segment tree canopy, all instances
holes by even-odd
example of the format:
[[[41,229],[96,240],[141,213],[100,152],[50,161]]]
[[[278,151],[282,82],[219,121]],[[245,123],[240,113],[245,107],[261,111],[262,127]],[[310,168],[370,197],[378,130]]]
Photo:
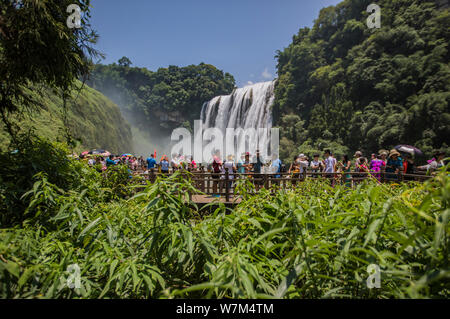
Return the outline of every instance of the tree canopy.
[[[179,126],[188,121],[192,123],[193,120],[198,119],[203,103],[218,95],[229,94],[234,89],[235,83],[233,76],[218,69],[212,65],[203,63],[196,65],[191,65],[184,67],[173,66],[158,69],[155,73],[145,68],[131,67],[123,65],[124,57],[118,61],[120,65],[116,64],[105,65],[97,64],[88,82],[91,87],[100,91],[119,105],[127,118],[134,124],[143,129],[154,128],[171,128],[175,126]]]
[[[343,153],[359,149],[370,152],[404,143],[417,146],[429,154],[435,148],[448,148],[450,132],[450,73],[449,60],[450,14],[448,9],[441,10],[436,7],[435,1],[401,0],[383,0],[376,2],[381,8],[381,29],[369,29],[365,23],[369,15],[365,10],[372,0],[346,0],[337,5],[322,9],[312,28],[302,28],[287,48],[277,53],[279,77],[276,86],[276,96],[274,108],[274,117],[281,130],[282,144],[301,146],[285,154],[285,158],[307,149],[321,149],[325,146],[333,147]],[[295,134],[291,133],[293,127],[299,128]],[[293,124],[287,129],[286,122]]]
[[[100,54],[90,46],[97,40],[97,35],[91,28],[89,24],[90,0],[82,0],[40,1],[28,0],[7,0],[0,3],[0,77],[1,81],[0,90],[0,112],[3,120],[11,133],[11,126],[8,122],[8,115],[26,107],[35,106],[35,101],[28,96],[27,89],[31,83],[35,85],[42,84],[49,88],[62,89],[64,93],[69,93],[76,79],[84,76],[88,73],[91,65],[90,59]],[[77,4],[82,11],[80,28],[69,28],[66,22],[70,14],[66,11],[69,4]]]

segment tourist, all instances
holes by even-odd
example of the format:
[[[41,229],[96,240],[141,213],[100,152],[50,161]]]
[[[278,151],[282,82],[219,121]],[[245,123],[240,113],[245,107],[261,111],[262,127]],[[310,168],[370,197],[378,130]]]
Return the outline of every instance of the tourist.
[[[106,167],[109,168],[111,166],[113,166],[117,164],[115,160],[115,157],[112,155],[111,155],[107,158],[106,163]]]
[[[308,168],[309,164],[309,163],[306,156],[304,154],[300,154],[298,157],[297,162],[298,163],[300,176],[305,177],[307,168]]]
[[[370,171],[374,174],[371,175],[373,176],[379,181],[381,181],[381,171],[386,165],[385,161],[382,160],[382,155],[377,155],[376,158],[371,160],[369,167]]]
[[[216,154],[213,156],[212,169],[213,186],[213,197],[220,197],[220,194],[217,194],[217,189],[219,185],[220,174],[222,170],[222,166],[223,166],[222,162],[220,159],[220,152],[216,150]],[[219,188],[219,193],[220,191],[220,186]]]
[[[363,155],[361,151],[356,151],[353,157],[354,157],[355,161],[355,172],[359,172],[360,171],[359,169],[359,165],[361,164],[359,160]]]
[[[282,162],[274,153],[272,156],[272,164],[271,162],[272,172],[275,173],[280,173],[282,168]],[[280,175],[274,175],[274,178],[279,178],[282,176]]]
[[[316,174],[321,172],[323,168],[322,162],[319,159],[320,154],[315,154],[313,155],[313,159],[310,163],[310,168],[311,168],[313,173],[317,173],[312,175],[314,179],[315,178],[319,178],[319,174]]]
[[[146,162],[143,157],[144,156],[140,156],[138,159],[138,168],[142,169],[143,168],[146,166],[146,164],[145,166]]]
[[[379,151],[379,155],[382,157],[380,159],[386,163],[387,163],[387,159],[389,152],[386,150],[383,149]]]
[[[246,151],[245,158],[243,166],[245,170],[245,173],[250,173],[252,169],[252,163],[250,161],[250,154],[251,153],[247,152]]]
[[[403,163],[404,168],[403,173],[409,175],[413,174],[415,173],[415,169],[414,160],[411,154],[407,153],[405,155],[405,159]],[[407,180],[414,180],[414,177],[412,176],[405,176],[404,179]]]
[[[245,159],[245,155],[247,154],[243,153],[242,152],[241,157],[238,162],[237,168],[237,172],[240,174],[245,174],[245,165],[244,167]],[[242,178],[242,176],[239,177]]]
[[[228,184],[229,188],[231,188],[233,183],[234,175],[233,173],[236,171],[236,167],[234,163],[234,159],[233,155],[228,155],[227,159],[224,163],[223,166],[223,173],[226,174],[226,170],[228,170],[228,176],[229,180]]]
[[[197,164],[194,160],[194,157],[192,156],[190,156],[190,160],[188,166],[191,171],[193,171],[197,169]]]
[[[149,170],[154,169],[157,163],[155,159],[155,155],[153,154],[152,153],[148,159],[147,157],[147,169]]]
[[[93,166],[96,164],[96,160],[91,156],[90,156],[88,161],[88,165]]]
[[[262,185],[263,183],[263,179],[261,173],[262,168],[263,164],[260,157],[260,153],[259,150],[256,150],[256,154],[253,166],[254,179],[255,185]]]
[[[172,154],[172,158],[170,164],[171,167],[173,171],[174,173],[176,169],[178,169],[180,162],[179,164],[179,159],[177,154],[173,153],[175,154]]]
[[[255,159],[255,163],[253,165],[253,172],[256,174],[261,174],[261,169],[263,164],[261,160],[259,150],[257,150],[256,153]]]
[[[358,160],[359,164],[357,166],[360,172],[368,173],[369,171],[368,162],[367,158],[364,157],[360,157]],[[365,177],[368,175],[364,175]]]
[[[352,181],[352,175],[348,173],[352,172],[351,171],[351,165],[352,165],[348,155],[343,155],[342,160],[341,162],[337,163],[337,165],[339,168],[344,174],[343,182],[345,186],[350,187],[351,187]]]
[[[129,162],[130,166],[132,170],[133,171],[137,171],[139,169],[139,165],[138,161],[139,162],[137,157],[132,157]]]
[[[400,157],[402,155],[396,150],[394,149],[390,151],[388,161],[387,159],[386,168],[386,173],[390,173],[391,174],[386,174],[387,179],[396,180],[398,180],[398,174],[403,171],[403,165],[402,161]]]
[[[159,164],[161,171],[162,174],[167,175],[169,174],[169,168],[170,164],[166,155],[163,155],[163,156]]]
[[[104,157],[100,157],[99,159],[99,163],[101,168],[101,172],[102,171],[106,170],[106,161]]]
[[[288,171],[289,174],[291,174],[291,178],[293,179],[293,185],[295,185],[297,180],[300,178],[300,165],[299,163],[300,161],[298,156],[295,156],[293,161]]]
[[[443,151],[437,151],[433,157],[432,160],[428,161],[429,162],[428,164],[423,166],[420,166],[416,169],[423,170],[427,170],[427,173],[433,172],[434,171],[444,166],[445,166],[444,160],[445,158],[445,152]]]
[[[324,153],[324,158],[323,162],[324,168],[324,173],[328,173],[324,176],[332,180],[331,184],[334,186],[334,177],[336,170],[337,160],[332,156],[332,152],[329,150],[325,150]]]

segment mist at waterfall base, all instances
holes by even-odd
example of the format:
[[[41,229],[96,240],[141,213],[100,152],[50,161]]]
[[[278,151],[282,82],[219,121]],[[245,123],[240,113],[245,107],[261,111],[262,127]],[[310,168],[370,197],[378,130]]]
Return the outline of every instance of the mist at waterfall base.
[[[118,107],[123,117],[130,126],[132,135],[132,143],[129,149],[121,150],[122,153],[131,153],[137,156],[142,156],[147,157],[156,150],[158,156],[165,154],[169,155],[170,149],[170,132],[165,132],[157,129],[156,125],[148,125],[148,127],[144,127],[137,125],[137,115],[130,110],[131,108],[126,105],[130,105],[134,102],[126,98],[115,87],[110,87],[102,90],[103,94],[113,101]]]
[[[136,156],[141,156],[148,157],[151,153],[152,155],[156,149],[157,157],[164,154],[169,155],[170,151],[170,135],[166,134],[160,134],[150,133],[139,128],[137,126],[131,125],[132,136],[133,150],[133,154]]]
[[[271,133],[272,123],[272,107],[274,100],[274,81],[262,82],[236,89],[229,95],[215,97],[211,100],[203,105],[200,117],[201,128],[194,131],[194,145],[187,151],[175,151],[175,153],[192,153],[191,151],[197,149],[194,154],[183,154],[186,155],[193,155],[197,162],[199,158],[199,153],[202,153],[202,163],[209,162],[218,149],[223,159],[232,154],[237,161],[240,158],[243,151],[250,152],[252,156],[255,155],[256,149],[260,149],[263,160],[270,160],[273,154],[278,155],[278,141],[274,141]],[[228,147],[227,143],[228,141],[222,137],[229,136],[230,132],[240,132],[235,139],[233,133],[231,141],[233,147]],[[179,134],[174,134],[172,144],[176,148],[184,143],[179,142]],[[198,151],[198,144],[202,143],[202,151]],[[254,131],[254,136],[243,133]],[[217,134],[211,133],[217,130]],[[220,136],[218,141],[216,136]]]

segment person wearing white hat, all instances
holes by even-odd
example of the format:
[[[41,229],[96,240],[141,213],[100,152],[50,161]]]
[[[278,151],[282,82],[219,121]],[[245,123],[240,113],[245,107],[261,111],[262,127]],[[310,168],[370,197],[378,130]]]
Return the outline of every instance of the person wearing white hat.
[[[309,166],[309,162],[307,160],[305,155],[301,153],[297,159],[297,163],[300,169],[300,174],[301,174],[305,173],[308,166]]]
[[[359,172],[361,171],[360,169],[361,161],[360,163],[360,158],[364,157],[363,156],[362,152],[360,151],[356,151],[354,155],[355,161],[355,172]]]

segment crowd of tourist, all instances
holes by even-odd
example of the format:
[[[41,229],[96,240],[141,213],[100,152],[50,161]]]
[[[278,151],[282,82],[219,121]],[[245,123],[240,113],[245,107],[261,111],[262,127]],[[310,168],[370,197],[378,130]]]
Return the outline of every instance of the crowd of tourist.
[[[445,152],[436,151],[434,156],[426,165],[416,166],[412,155],[408,153],[401,153],[395,149],[389,151],[382,150],[367,157],[360,151],[355,152],[352,159],[345,155],[338,159],[331,150],[326,150],[321,154],[314,154],[311,159],[304,154],[296,155],[292,163],[284,164],[279,158],[275,157],[264,163],[258,150],[254,156],[247,152],[242,154],[240,158],[236,160],[232,154],[222,159],[219,151],[215,153],[211,162],[205,167],[197,164],[192,156],[185,156],[181,154],[173,154],[170,159],[165,154],[157,161],[156,154],[152,154],[146,159],[128,154],[120,155],[98,156],[86,155],[79,157],[87,161],[89,165],[94,166],[103,171],[109,167],[121,164],[128,166],[130,172],[151,171],[167,174],[179,169],[186,169],[193,171],[202,169],[211,172],[214,179],[224,178],[224,173],[228,171],[228,179],[233,180],[236,174],[246,174],[250,175],[261,174],[270,174],[279,179],[282,175],[287,175],[294,179],[302,177],[307,173],[314,177],[323,176],[336,178],[337,175],[345,184],[360,173],[362,177],[369,174],[380,181],[382,171],[388,179],[397,179],[401,172],[405,180],[412,179],[409,175],[422,171],[431,172],[436,170],[444,165]]]

